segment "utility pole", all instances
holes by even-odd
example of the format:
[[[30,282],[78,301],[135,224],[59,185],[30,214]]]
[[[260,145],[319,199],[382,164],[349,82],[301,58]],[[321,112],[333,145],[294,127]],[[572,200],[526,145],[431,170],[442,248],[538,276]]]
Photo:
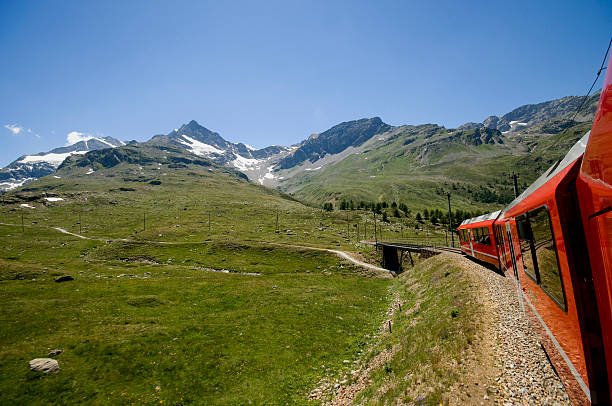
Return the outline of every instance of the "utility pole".
[[[377,240],[377,230],[376,217],[376,213],[375,211],[373,212],[374,218],[374,227],[375,243],[376,247],[378,245]]]
[[[350,242],[350,232],[349,215],[347,211],[347,219],[346,217],[347,225],[347,238]]]
[[[278,209],[277,207],[276,214],[276,228],[275,233],[279,234],[277,233],[281,232],[279,230],[279,214]]]
[[[517,179],[518,177],[516,173],[514,171],[512,174],[513,180],[514,192],[515,198],[517,198],[519,194],[518,189],[518,183]]]
[[[79,225],[79,234],[82,234],[81,218],[81,213],[80,212],[78,213],[79,223],[78,221]]]
[[[454,238],[452,226],[452,220],[451,201],[451,196],[449,192],[447,195],[448,200],[449,216],[449,230],[451,234],[451,246],[454,247]]]

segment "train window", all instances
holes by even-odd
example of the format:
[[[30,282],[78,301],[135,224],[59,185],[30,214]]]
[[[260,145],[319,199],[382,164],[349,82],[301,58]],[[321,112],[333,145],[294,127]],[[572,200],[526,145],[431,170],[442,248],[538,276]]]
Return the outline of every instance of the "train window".
[[[490,233],[488,227],[483,227],[482,230],[482,244],[487,245],[491,245],[491,240]]]
[[[488,228],[486,227],[482,227],[478,228],[474,228],[473,230],[475,243],[481,244],[484,245],[491,245],[491,240]]]
[[[565,310],[565,300],[564,293],[553,235],[548,211],[546,207],[541,207],[517,218],[518,235],[522,254],[525,272],[534,279],[547,294],[558,304]]]
[[[534,256],[532,250],[533,246],[532,241],[531,228],[529,224],[529,220],[526,214],[525,214],[517,218],[516,223],[517,225],[519,242],[523,261],[523,267],[525,272],[538,283],[539,282],[534,261]]]
[[[544,206],[533,211],[529,212],[529,221],[531,225],[538,270],[541,286],[561,307],[565,308],[565,301],[563,288],[554,240],[548,210]]]

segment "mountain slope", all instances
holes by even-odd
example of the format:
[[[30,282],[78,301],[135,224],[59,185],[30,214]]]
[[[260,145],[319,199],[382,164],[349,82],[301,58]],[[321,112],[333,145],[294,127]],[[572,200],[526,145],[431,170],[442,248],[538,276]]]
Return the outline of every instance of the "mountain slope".
[[[583,96],[569,96],[540,103],[523,105],[500,117],[494,116],[490,116],[481,123],[467,123],[462,126],[468,129],[482,126],[497,129],[505,133],[515,133],[537,124],[556,118],[572,118],[579,106],[584,102],[580,114],[575,117],[576,121],[589,121],[594,116],[601,91],[599,91],[585,99]]]
[[[307,160],[314,162],[328,154],[336,154],[341,152],[350,146],[357,147],[375,135],[384,133],[391,129],[391,126],[385,123],[378,117],[368,119],[364,119],[341,123],[320,134],[315,134],[311,136],[305,141],[300,144],[297,149],[279,161],[278,165],[280,169],[288,169],[300,164]]]
[[[411,207],[426,208],[432,204],[442,208],[446,205],[446,193],[451,192],[458,207],[467,208],[475,205],[482,209],[493,208],[512,200],[513,194],[510,172],[517,172],[522,185],[528,184],[566,152],[590,127],[598,101],[600,91],[588,98],[572,96],[546,102],[522,106],[500,117],[492,116],[479,123],[467,123],[454,130],[431,124],[415,126],[390,127],[356,147],[350,146],[340,153],[312,159],[289,169],[277,168],[279,188],[313,203],[342,200],[367,201],[404,201]],[[576,109],[584,100],[584,105],[573,121]]]
[[[64,147],[56,148],[48,152],[31,155],[24,155],[0,170],[0,191],[5,191],[13,189],[23,185],[35,179],[52,174],[61,163],[68,157],[75,154],[83,154],[89,151],[109,148],[113,148],[126,144],[119,140],[109,137],[97,138],[93,137]]]

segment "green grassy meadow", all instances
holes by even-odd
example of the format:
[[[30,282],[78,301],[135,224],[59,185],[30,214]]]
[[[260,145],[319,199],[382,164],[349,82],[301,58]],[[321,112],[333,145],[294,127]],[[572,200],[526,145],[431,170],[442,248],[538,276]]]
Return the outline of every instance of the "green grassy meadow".
[[[13,203],[8,196],[0,210],[0,227],[0,389],[3,404],[47,404],[51,398],[56,403],[139,404],[306,404],[307,394],[326,368],[341,368],[343,359],[352,357],[364,347],[365,337],[378,327],[389,301],[389,279],[374,278],[330,253],[291,247],[299,244],[357,249],[356,235],[351,241],[342,234],[346,223],[342,219],[231,176],[195,170],[191,184],[185,184],[183,176],[171,169],[149,169],[149,175],[162,177],[162,185],[125,182],[120,175],[134,168],[114,168],[92,176],[74,174],[58,179],[49,177],[29,185]],[[44,375],[29,371],[28,360],[45,356],[56,347],[65,351],[55,357],[60,362],[60,372]],[[57,283],[55,277],[71,274],[73,281]],[[90,239],[64,234],[51,227],[59,227]],[[46,202],[45,196],[60,196],[64,201]],[[279,216],[279,233],[276,229],[276,212]]]
[[[206,167],[190,166],[188,172],[163,165],[136,166],[121,164],[85,175],[87,168],[71,166],[57,171],[59,178],[48,176],[2,198],[0,215],[0,389],[3,404],[91,403],[96,404],[315,404],[307,395],[325,375],[345,370],[344,360],[358,359],[371,345],[399,282],[378,277],[327,252],[305,249],[309,247],[341,249],[376,261],[373,248],[358,241],[375,236],[371,211],[326,212],[303,204],[287,196]],[[416,239],[444,241],[442,230],[415,223],[412,218],[393,219],[377,226],[385,239]],[[29,371],[28,360],[46,357],[53,348],[65,351],[55,357],[60,364],[60,372],[45,375]],[[57,284],[55,277],[71,275],[73,280]],[[55,228],[85,236],[66,235]],[[47,201],[50,196],[65,199],[61,201]]]

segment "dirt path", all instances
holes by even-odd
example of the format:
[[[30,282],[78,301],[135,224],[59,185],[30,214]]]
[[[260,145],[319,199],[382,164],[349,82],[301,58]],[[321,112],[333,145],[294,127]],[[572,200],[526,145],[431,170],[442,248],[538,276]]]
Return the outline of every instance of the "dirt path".
[[[378,275],[384,277],[393,277],[395,273],[380,267],[366,263],[355,258],[348,253],[343,251],[323,248],[300,245],[267,242],[263,241],[257,241],[260,243],[270,245],[274,245],[297,248],[316,251],[323,251],[332,253],[346,260],[359,266],[374,272]],[[113,241],[145,243],[168,245],[189,243],[194,244],[203,244],[206,242],[184,242],[140,240],[126,239],[110,239],[89,237],[68,231],[59,227],[35,226],[52,229],[64,234],[73,236],[82,239],[96,241]],[[0,223],[0,225],[20,227],[22,225],[5,223]],[[32,226],[26,225],[25,227],[34,227]]]

